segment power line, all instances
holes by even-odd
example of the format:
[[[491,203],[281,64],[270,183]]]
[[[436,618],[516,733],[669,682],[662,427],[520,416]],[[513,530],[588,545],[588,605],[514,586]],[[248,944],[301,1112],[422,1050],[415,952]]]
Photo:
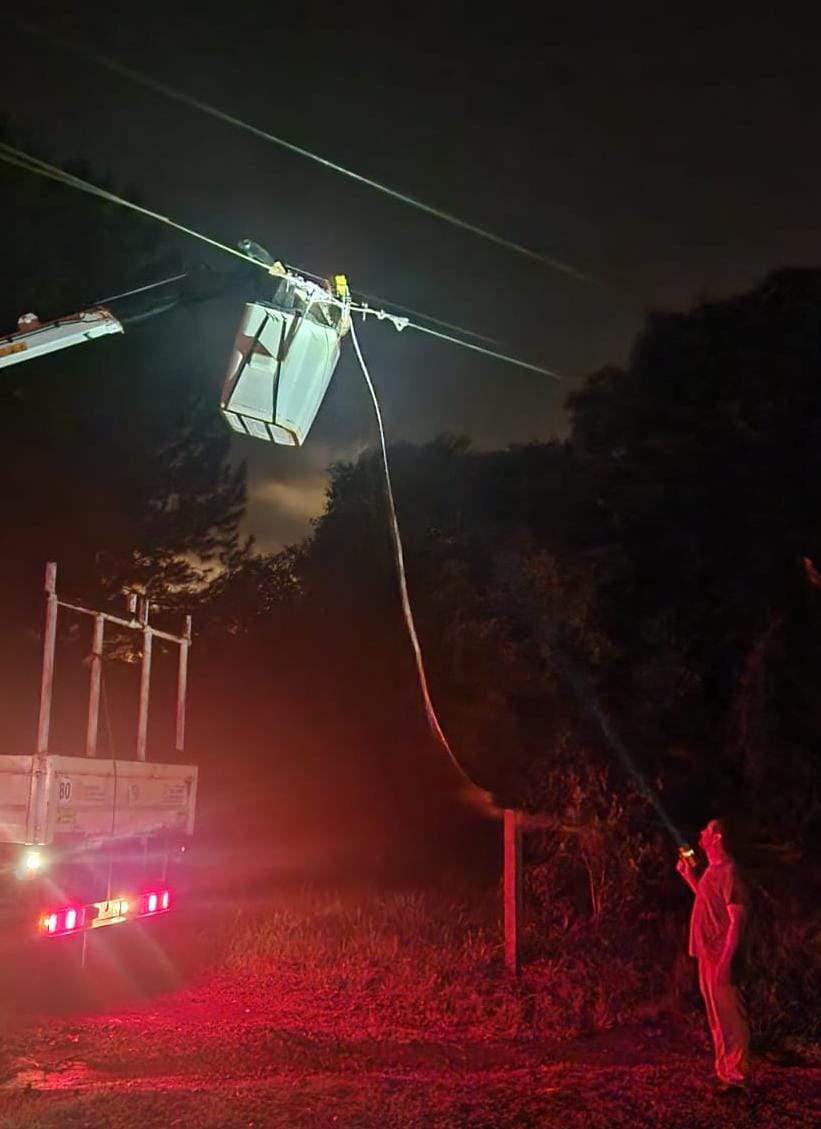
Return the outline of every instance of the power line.
[[[561,374],[548,368],[531,363],[510,355],[459,339],[454,336],[442,332],[416,323],[409,323],[409,327],[435,338],[458,345],[464,348],[533,372],[550,377],[555,380],[561,381],[565,379]]]
[[[388,305],[404,314],[421,318],[436,325],[465,335],[492,345],[502,344],[499,340],[490,336],[482,334],[456,323],[437,318],[418,310],[377,295],[367,293],[362,291],[354,290],[352,293],[355,298],[361,298],[370,303],[377,303],[381,305]]]
[[[104,189],[55,166],[32,156],[6,143],[0,142],[0,158],[7,163],[79,190],[152,219],[221,251],[264,269],[264,265],[235,248],[211,238],[168,217]]]
[[[4,18],[19,30],[45,39],[58,47],[190,108],[206,114],[223,123],[238,128],[261,140],[268,142],[451,225],[581,282],[601,288],[610,288],[608,283],[570,264],[500,235],[409,194],[356,172],[306,148],[245,121],[137,70],[63,37],[46,31],[18,17],[3,13]]]
[[[0,160],[12,166],[86,193],[110,203],[126,208],[200,241],[216,249],[240,259],[258,269],[268,272],[268,266],[246,253],[203,234],[164,215],[97,186],[60,168],[24,152],[4,142],[0,142]],[[394,315],[389,312],[361,305],[353,308],[365,317],[372,315],[382,320],[387,318],[399,329],[407,327],[498,360],[556,379],[563,379],[558,373],[508,354],[487,348]]]
[[[189,272],[183,272],[176,275],[128,290],[128,291],[108,296],[95,302],[94,306],[104,306],[115,301],[119,300],[152,290],[184,279],[189,276]]]

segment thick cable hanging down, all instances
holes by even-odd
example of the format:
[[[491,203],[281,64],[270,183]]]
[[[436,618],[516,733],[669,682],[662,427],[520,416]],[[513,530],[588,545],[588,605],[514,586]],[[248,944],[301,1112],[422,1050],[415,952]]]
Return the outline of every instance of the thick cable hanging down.
[[[165,215],[101,188],[54,165],[26,153],[4,142],[0,142],[0,160],[12,166],[86,193],[144,216],[243,261],[256,268],[269,272],[269,267],[242,251],[184,225]],[[559,380],[564,379],[559,373],[509,354],[479,345],[421,324],[385,310],[372,308],[366,302],[351,305],[351,310],[365,317],[373,316],[380,320],[389,320],[397,330],[408,328],[517,367]]]
[[[395,506],[384,428],[380,406],[358,338],[355,327],[352,323],[350,332],[355,352],[372,401],[379,435],[390,520],[391,535],[404,620],[414,656],[419,684],[428,723],[435,738],[447,755],[458,774],[467,787],[467,798],[486,811],[496,814],[497,808],[490,794],[475,784],[453,752],[439,721],[430,694],[425,666],[409,596],[402,543]]]

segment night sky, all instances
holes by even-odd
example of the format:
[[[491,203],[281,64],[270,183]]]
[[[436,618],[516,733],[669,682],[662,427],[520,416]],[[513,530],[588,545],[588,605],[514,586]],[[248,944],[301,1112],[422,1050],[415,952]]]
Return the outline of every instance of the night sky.
[[[354,286],[500,338],[520,355],[568,374],[564,385],[373,323],[363,336],[391,438],[425,441],[444,431],[468,434],[477,446],[496,447],[562,433],[564,399],[576,380],[604,363],[623,361],[648,309],[687,306],[704,294],[721,296],[746,288],[774,267],[821,262],[821,73],[817,65],[819,19],[808,6],[754,10],[754,5],[688,5],[675,17],[658,4],[548,3],[533,22],[500,12],[483,23],[469,4],[433,19],[415,10],[389,18],[379,10],[248,3],[239,8],[225,3],[112,5],[28,4],[25,16],[263,128],[603,279],[603,287],[581,283],[470,236],[7,27],[1,88],[3,111],[18,136],[31,136],[56,161],[85,156],[124,193],[230,244],[250,236],[288,262],[325,275],[344,269]],[[340,368],[307,447],[299,452],[236,440],[236,454],[250,463],[250,504],[246,525],[265,549],[299,538],[322,507],[326,465],[374,442],[376,428],[350,351]],[[205,310],[179,324],[214,341],[214,369],[223,370],[231,341],[210,333]],[[191,245],[190,258],[222,266],[219,257]],[[94,281],[78,277],[78,301],[87,300]]]

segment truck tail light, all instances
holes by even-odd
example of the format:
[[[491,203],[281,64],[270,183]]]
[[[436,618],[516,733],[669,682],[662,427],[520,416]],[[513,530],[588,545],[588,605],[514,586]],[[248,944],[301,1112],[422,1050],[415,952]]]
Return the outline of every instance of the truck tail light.
[[[171,897],[169,889],[162,889],[144,893],[142,897],[140,913],[144,915],[149,915],[165,911],[170,908]]]
[[[172,899],[171,892],[167,887],[138,894],[128,895],[89,905],[66,905],[57,909],[44,911],[39,917],[39,934],[48,937],[77,933],[83,930],[121,923],[130,919],[160,914],[170,909]]]
[[[47,936],[54,936],[70,934],[79,931],[83,928],[85,915],[84,906],[65,906],[55,910],[47,911],[40,917],[40,934]]]

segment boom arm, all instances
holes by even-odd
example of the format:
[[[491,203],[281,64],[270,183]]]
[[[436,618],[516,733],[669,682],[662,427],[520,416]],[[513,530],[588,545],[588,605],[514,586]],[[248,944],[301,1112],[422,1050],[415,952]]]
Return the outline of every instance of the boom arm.
[[[123,325],[106,308],[99,307],[41,324],[35,315],[26,315],[19,320],[19,331],[0,339],[0,368],[40,356],[108,334],[123,333]]]

